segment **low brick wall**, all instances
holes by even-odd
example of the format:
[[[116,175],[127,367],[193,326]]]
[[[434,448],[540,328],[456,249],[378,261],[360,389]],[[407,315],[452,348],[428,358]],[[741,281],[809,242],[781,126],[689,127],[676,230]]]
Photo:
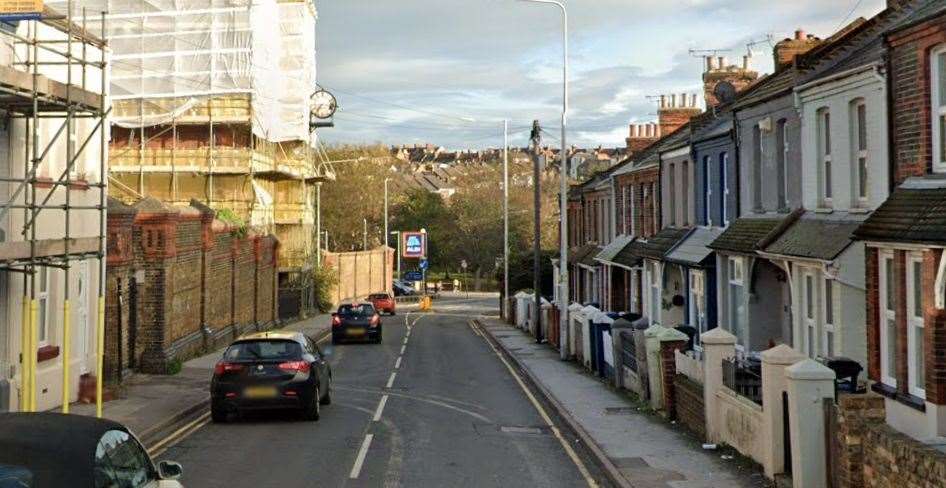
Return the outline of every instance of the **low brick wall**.
[[[678,421],[697,436],[700,439],[706,439],[706,422],[704,402],[704,393],[703,386],[699,384],[682,374],[678,374],[674,377],[674,381],[676,396],[676,412]]]
[[[946,454],[925,445],[895,430],[885,423],[875,423],[867,426],[863,447],[864,455],[863,484],[856,486],[874,487],[935,488],[944,486],[946,482]]]
[[[863,452],[866,432],[869,425],[883,423],[885,416],[884,399],[878,395],[862,395],[840,394],[836,403],[827,413],[834,416],[837,420],[834,424],[836,430],[832,433],[834,445],[832,449],[836,458],[833,463],[833,472],[828,474],[835,477],[837,488],[855,488],[864,486],[863,471]]]
[[[246,331],[270,328],[276,323],[278,308],[276,304],[277,254],[278,242],[273,236],[241,235],[235,228],[215,219],[213,210],[197,203],[187,207],[170,207],[150,197],[132,207],[110,199],[108,221],[109,237],[106,305],[106,334],[106,350],[107,380],[120,380],[120,370],[127,369],[159,374],[166,373],[173,362],[185,360],[222,346]]]

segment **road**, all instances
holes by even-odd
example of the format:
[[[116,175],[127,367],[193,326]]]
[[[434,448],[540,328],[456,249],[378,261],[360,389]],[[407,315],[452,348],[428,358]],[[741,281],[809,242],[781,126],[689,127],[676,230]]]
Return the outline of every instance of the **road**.
[[[535,404],[494,349],[469,322],[478,314],[497,314],[496,299],[447,299],[435,302],[434,313],[419,314],[406,311],[383,320],[383,344],[324,346],[335,373],[333,404],[324,408],[319,422],[306,422],[293,415],[269,414],[222,425],[209,423],[167,450],[160,458],[178,461],[184,465],[183,483],[189,487],[349,486],[420,487],[468,486],[472,487],[589,486],[588,477],[600,478],[583,452],[563,447],[570,442],[550,427]]]

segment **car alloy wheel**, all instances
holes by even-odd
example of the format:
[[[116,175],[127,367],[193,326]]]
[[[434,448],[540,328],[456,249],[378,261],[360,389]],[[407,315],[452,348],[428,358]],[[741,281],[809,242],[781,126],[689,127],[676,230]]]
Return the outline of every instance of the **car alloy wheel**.
[[[314,394],[304,409],[304,415],[307,420],[314,421],[318,421],[320,417],[320,392],[319,387],[320,386],[316,385]]]

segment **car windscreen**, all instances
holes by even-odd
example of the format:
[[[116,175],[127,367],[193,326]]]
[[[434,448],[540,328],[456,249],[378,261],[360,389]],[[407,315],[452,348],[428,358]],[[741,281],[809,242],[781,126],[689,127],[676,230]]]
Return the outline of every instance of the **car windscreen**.
[[[301,345],[294,341],[284,340],[256,340],[254,341],[246,341],[235,343],[228,348],[224,355],[224,360],[293,360],[301,358],[302,354],[302,349]]]
[[[375,313],[374,307],[369,304],[362,304],[358,305],[344,305],[340,306],[337,313],[340,315],[351,316],[369,316]]]
[[[383,299],[387,299],[390,297],[386,294],[382,294],[384,293],[380,294],[375,294],[369,295],[369,299],[379,299],[379,300]]]

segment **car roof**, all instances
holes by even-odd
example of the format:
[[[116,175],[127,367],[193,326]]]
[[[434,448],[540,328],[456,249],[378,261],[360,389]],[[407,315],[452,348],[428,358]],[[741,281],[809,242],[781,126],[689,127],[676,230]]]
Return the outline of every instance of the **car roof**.
[[[25,413],[0,413],[0,463],[24,467],[33,472],[36,486],[80,486],[91,487],[93,483],[92,470],[96,448],[101,437],[109,430],[129,431],[121,424],[110,420],[80,415],[49,412]]]
[[[292,331],[268,331],[264,332],[257,332],[244,335],[238,338],[236,342],[259,340],[285,340],[300,341],[304,339],[304,335],[300,332]]]

